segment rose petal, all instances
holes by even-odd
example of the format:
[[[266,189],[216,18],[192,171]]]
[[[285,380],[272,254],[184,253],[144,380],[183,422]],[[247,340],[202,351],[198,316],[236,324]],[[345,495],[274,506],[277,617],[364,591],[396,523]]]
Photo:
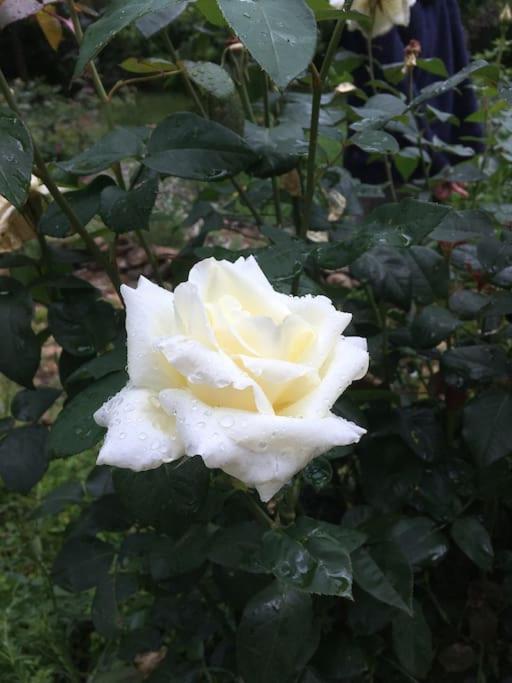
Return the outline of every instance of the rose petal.
[[[292,297],[289,308],[315,331],[316,337],[314,342],[297,361],[318,368],[322,367],[327,358],[332,351],[340,337],[352,320],[352,314],[338,311],[327,297],[321,296],[309,296],[302,297]]]
[[[200,455],[208,467],[221,469],[228,474],[257,489],[263,501],[268,500],[299,471],[314,458],[337,445],[347,445],[358,441],[366,431],[350,422],[332,415],[319,419],[297,419],[288,417],[261,415],[237,410],[213,409],[206,405],[194,403],[193,397],[186,390],[163,390],[159,396],[163,408],[176,418],[177,429],[189,456]]]
[[[281,322],[289,313],[287,302],[288,297],[275,292],[254,258],[251,256],[246,259],[240,258],[234,263],[226,261],[218,261],[212,258],[206,259],[193,267],[189,275],[189,282],[196,286],[202,301],[206,303],[216,303],[226,296],[231,296],[240,301],[244,310],[252,315],[269,317],[277,323]]]
[[[327,361],[327,368],[320,384],[316,389],[299,401],[282,410],[281,414],[294,417],[313,418],[322,417],[328,413],[337,399],[347,388],[352,382],[364,377],[368,371],[369,357],[365,340],[358,337],[342,337],[336,344],[332,358]]]
[[[236,365],[230,357],[221,352],[213,351],[195,340],[182,336],[175,336],[170,338],[158,341],[156,345],[168,361],[189,383],[189,388],[198,398],[212,406],[236,407],[245,410],[253,410],[262,413],[274,413],[273,408],[260,386]]]
[[[144,389],[135,388],[129,385],[102,406],[94,415],[95,421],[101,426],[108,428],[104,443],[100,451],[97,464],[105,464],[140,471],[154,469],[165,463],[173,461],[181,457],[184,453],[182,442],[177,434],[175,418],[171,416],[161,408],[157,393]]]
[[[275,411],[279,412],[281,406],[297,402],[306,394],[314,390],[320,383],[320,378],[316,370],[307,366],[275,359],[255,358],[241,355],[236,357],[258,384],[274,407]]]
[[[194,339],[206,346],[212,348],[217,348],[217,344],[214,333],[211,326],[206,308],[196,285],[190,282],[181,283],[175,290],[174,295],[175,312],[177,327],[176,326],[177,333]]]
[[[128,358],[128,370],[130,378],[134,385],[158,390],[163,388],[183,386],[183,382],[179,376],[173,369],[154,348],[154,339],[171,335],[176,332],[176,326],[174,312],[174,299],[173,294],[140,276],[136,290],[123,284],[121,290],[126,306],[126,319]]]

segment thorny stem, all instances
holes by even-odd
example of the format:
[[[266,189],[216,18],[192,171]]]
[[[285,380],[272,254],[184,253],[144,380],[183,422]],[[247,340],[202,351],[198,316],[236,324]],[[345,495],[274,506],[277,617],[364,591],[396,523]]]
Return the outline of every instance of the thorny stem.
[[[423,143],[423,139],[419,124],[418,117],[414,115],[417,131],[417,144],[420,155],[420,162],[427,190],[430,188],[430,181],[429,170],[426,161],[426,155]],[[414,67],[409,67],[407,72],[408,80],[408,104],[411,105],[414,99]]]
[[[367,38],[368,63],[368,67],[371,83],[372,91],[376,94],[375,81],[375,63],[373,51],[373,40],[372,36],[373,30],[373,26],[375,19],[375,8],[374,6],[371,18],[371,28]],[[392,170],[388,155],[384,154],[383,161],[385,168],[386,175],[390,189],[391,195],[394,202],[398,202],[398,198],[393,177]]]
[[[278,226],[283,226],[283,218],[281,206],[279,185],[276,177],[272,176],[271,182],[272,182],[273,197],[275,210],[276,222]],[[263,94],[264,114],[265,126],[270,129],[272,126],[272,119],[270,109],[269,97],[268,93],[270,85],[268,75],[264,72],[264,87]]]
[[[338,20],[330,40],[321,68],[319,73],[313,62],[310,66],[312,77],[312,85],[313,95],[308,156],[306,188],[304,206],[299,232],[299,236],[305,238],[310,225],[316,181],[316,156],[318,143],[319,121],[323,86],[326,80],[347,20],[343,17]],[[346,11],[350,10],[351,2],[346,5]]]
[[[242,186],[234,177],[230,180],[238,193],[240,197],[252,214],[254,219],[258,226],[263,225],[263,221],[259,213],[254,206],[252,202]]]
[[[181,73],[180,69],[175,71],[163,71],[156,74],[145,76],[137,77],[129,79],[119,81],[112,87],[107,96],[110,103],[114,94],[124,87],[138,83],[141,83],[160,79],[169,77]]]
[[[244,59],[244,52],[240,60],[234,53],[233,58],[238,76],[238,81],[239,93],[241,97],[246,116],[252,123],[256,123],[256,120],[248,92],[247,86]]]
[[[94,87],[99,99],[103,106],[108,129],[111,130],[114,128],[111,105],[111,99],[116,90],[127,82],[123,81],[112,89],[108,95],[94,61],[90,61],[90,66]],[[145,237],[140,229],[135,229],[135,233],[139,242],[145,253],[151,266],[154,276],[159,285],[164,285],[160,275],[157,260]],[[74,0],[66,0],[66,2],[74,28],[76,40],[79,46],[83,43],[83,33],[77,12],[74,4]],[[112,168],[119,186],[123,189],[126,189],[120,162],[113,164]],[[118,274],[117,262],[114,267]],[[115,253],[112,258],[115,260]]]
[[[109,277],[115,289],[119,293],[121,284],[115,271],[84,226],[67,200],[53,180],[35,142],[32,140],[34,155],[34,162],[41,179],[46,186],[52,197],[68,219],[73,231],[79,235],[95,260],[105,271]],[[0,89],[8,105],[21,121],[25,123],[22,115],[19,109],[3,72],[0,67]]]
[[[207,112],[197,93],[184,65],[180,60],[178,52],[171,39],[167,29],[161,32],[162,37],[174,63],[178,66],[185,86],[190,96],[193,100],[195,105],[200,113],[204,118],[208,118]]]
[[[310,66],[312,78],[312,87],[313,91],[312,108],[307,166],[306,189],[304,207],[299,236],[305,239],[310,226],[315,186],[316,156],[318,143],[319,123],[322,89],[322,83],[319,72],[313,63]]]

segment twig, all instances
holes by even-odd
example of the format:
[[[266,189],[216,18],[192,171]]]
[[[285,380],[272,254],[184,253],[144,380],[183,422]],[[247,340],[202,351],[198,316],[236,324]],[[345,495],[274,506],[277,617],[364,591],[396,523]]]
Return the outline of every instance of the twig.
[[[273,175],[271,179],[276,220],[277,226],[283,226],[283,221],[282,208],[281,208],[279,184],[275,175]],[[270,85],[270,81],[267,74],[264,72],[264,88],[263,93],[264,115],[265,125],[269,130],[272,126],[272,119],[270,109],[269,98],[268,93]]]
[[[338,20],[330,40],[321,68],[319,73],[313,62],[310,66],[312,77],[312,83],[313,95],[307,170],[306,191],[299,236],[305,238],[310,225],[316,180],[316,156],[318,141],[320,111],[323,86],[326,80],[346,23],[345,17]],[[350,10],[351,2],[346,4],[346,11]]]
[[[232,183],[239,195],[242,200],[250,211],[252,215],[258,226],[263,225],[263,220],[259,213],[248,196],[244,189],[240,184],[235,178],[231,178]]]
[[[174,71],[162,71],[155,74],[127,79],[118,81],[111,89],[108,93],[107,97],[109,104],[112,100],[113,95],[122,88],[133,84],[147,82],[180,74],[182,70],[176,70]]]

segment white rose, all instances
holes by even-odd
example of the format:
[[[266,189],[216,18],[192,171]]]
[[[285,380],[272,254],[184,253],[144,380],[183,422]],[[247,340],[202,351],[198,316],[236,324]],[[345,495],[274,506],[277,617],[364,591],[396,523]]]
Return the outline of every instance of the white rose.
[[[342,10],[345,4],[345,0],[329,0],[330,4],[333,9]]]
[[[372,31],[372,37],[384,35],[396,25],[408,26],[410,22],[410,8],[415,4],[416,0],[354,0],[351,9],[367,16],[372,16],[372,11],[376,11]],[[359,29],[360,27],[358,23],[352,20],[348,22],[349,30]]]
[[[329,412],[337,398],[355,380],[365,376],[369,364],[365,339],[341,336],[352,315],[337,311],[325,296],[290,297],[276,292],[263,274],[253,256],[233,263],[208,259],[194,266],[187,282],[179,285],[173,294],[141,277],[136,290],[123,286],[127,317],[129,384],[94,414],[96,422],[109,428],[97,462],[140,471],[154,468],[184,456],[200,455],[208,467],[219,468],[256,489],[265,502],[315,457],[335,446],[356,443],[366,430]]]

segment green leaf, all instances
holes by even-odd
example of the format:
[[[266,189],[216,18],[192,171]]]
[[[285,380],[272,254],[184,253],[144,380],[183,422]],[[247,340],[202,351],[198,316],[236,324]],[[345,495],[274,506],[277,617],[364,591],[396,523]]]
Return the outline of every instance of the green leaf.
[[[196,0],[195,6],[196,6],[206,20],[212,24],[219,27],[226,27],[226,22],[220,10],[216,1],[208,0]]]
[[[409,107],[413,110],[424,102],[450,91],[468,79],[469,76],[487,65],[486,60],[476,60],[449,78],[444,81],[437,81],[430,84],[421,90],[420,94],[410,103]]]
[[[360,587],[378,600],[412,615],[412,600],[413,578],[410,565],[397,544],[390,542],[384,542],[368,550],[360,548],[352,556],[354,575],[354,580]]]
[[[405,309],[409,308],[411,293],[411,271],[405,253],[395,248],[384,246],[380,246],[372,249],[361,256],[353,265],[351,270],[354,277],[370,284],[379,299],[393,303]]]
[[[218,99],[227,99],[232,97],[236,91],[234,83],[228,72],[223,68],[215,63],[204,61],[199,61],[195,62],[186,60],[183,64],[191,80],[206,93],[211,96]]]
[[[412,567],[424,567],[436,564],[446,555],[449,549],[448,541],[442,532],[438,530],[437,525],[427,517],[403,517],[392,526],[390,533],[390,539],[397,544]]]
[[[141,524],[164,525],[172,521],[172,517],[178,515],[189,517],[199,511],[204,501],[209,485],[209,472],[199,457],[185,458],[175,463],[163,465],[158,469],[145,472],[134,472],[127,470],[115,469],[113,476],[115,489],[126,508]]]
[[[131,574],[115,573],[117,574],[107,574],[102,577],[97,585],[91,609],[91,617],[95,628],[101,636],[109,640],[117,637],[123,624],[123,616],[118,605],[129,598],[137,589],[137,581],[135,576]],[[132,681],[127,675],[126,682]],[[119,683],[125,683],[123,678]]]
[[[392,624],[393,646],[399,662],[408,673],[422,680],[426,678],[431,668],[434,656],[431,631],[425,618],[420,603],[414,602],[414,614],[410,616],[401,613],[395,617]]]
[[[91,609],[91,617],[96,631],[102,636],[107,639],[114,639],[118,635],[122,620],[121,615],[119,611],[116,590],[117,575],[113,575],[105,574],[100,580],[96,587],[95,593]]]
[[[58,165],[69,173],[76,175],[92,175],[108,168],[114,164],[128,158],[139,158],[145,153],[145,144],[149,131],[143,127],[131,127],[117,128],[108,133],[91,147],[67,162],[62,162]]]
[[[366,130],[358,133],[350,138],[350,142],[358,147],[367,153],[388,154],[397,154],[399,151],[399,145],[395,138],[391,135],[381,130]]]
[[[232,131],[217,123],[206,120],[192,113],[177,113],[167,118],[157,126],[151,137],[148,147],[148,156],[144,161],[146,166],[163,174],[185,178],[210,181],[222,179],[239,173],[255,163],[257,157],[245,141]]]
[[[434,57],[430,58],[421,58],[417,59],[417,66],[424,71],[443,78],[447,78],[449,75],[445,65],[442,59]]]
[[[51,515],[56,515],[71,505],[78,504],[83,500],[84,494],[82,483],[78,481],[68,481],[63,484],[52,491],[44,497],[41,503],[32,514],[33,519]]]
[[[354,111],[362,120],[351,125],[354,130],[359,130],[367,128],[371,125],[386,123],[388,120],[401,115],[406,111],[407,106],[403,99],[386,93],[380,93],[369,98],[362,107],[352,107]]]
[[[38,368],[40,359],[40,344],[31,326],[33,306],[30,294],[18,281],[12,278],[0,276],[0,372],[13,381],[28,388],[32,388],[32,379]]]
[[[365,226],[369,232],[388,230],[395,230],[399,235],[404,246],[408,246],[413,243],[418,244],[425,240],[451,213],[451,208],[442,205],[408,198],[398,203],[381,205],[372,211],[365,221]]]
[[[311,655],[311,642],[314,641],[312,597],[298,591],[286,588],[274,583],[253,597],[245,608],[237,634],[237,653],[238,669],[245,683],[292,683]]]
[[[464,438],[479,466],[484,467],[512,453],[512,396],[508,390],[496,388],[479,394],[465,406],[463,432]]]
[[[317,37],[317,29],[314,15],[304,0],[258,0],[258,2],[240,2],[236,0],[218,0],[219,7],[228,23],[259,65],[266,71],[279,87],[284,88],[303,71],[307,69],[315,53]]]
[[[457,328],[461,322],[456,318],[446,309],[439,306],[432,305],[424,308],[415,318],[411,326],[412,340],[416,347],[421,348],[432,348],[450,336]]]
[[[212,537],[209,559],[213,562],[225,567],[251,573],[268,573],[269,569],[264,565],[261,555],[263,538],[265,530],[262,526],[254,522],[243,522],[236,525],[221,529]]]
[[[108,399],[122,389],[126,383],[127,377],[125,372],[117,372],[110,374],[86,388],[66,404],[52,427],[48,441],[48,451],[52,457],[64,457],[80,453],[96,445],[104,434],[105,430],[94,422],[93,415]]]
[[[45,473],[48,467],[48,458],[45,447],[47,436],[47,428],[40,426],[29,426],[11,430],[0,442],[0,474],[7,489],[21,493],[27,493],[38,483]]]
[[[79,219],[81,224],[85,227],[100,210],[100,205],[101,193],[105,188],[114,184],[114,182],[110,177],[103,175],[94,179],[89,185],[82,189],[65,193],[65,197]],[[58,238],[66,237],[74,231],[68,218],[56,202],[52,202],[41,218],[38,225],[39,231],[43,234]]]
[[[444,449],[443,434],[438,416],[432,409],[422,406],[412,407],[401,409],[399,415],[399,428],[400,434],[405,442],[414,453],[421,459],[428,462],[432,462],[440,457]]]
[[[306,592],[344,597],[352,597],[352,568],[349,554],[365,541],[365,536],[358,532],[308,518],[300,518],[295,525],[284,531],[269,531],[264,538],[263,553],[264,561],[272,570],[275,576],[281,581]]]
[[[279,125],[270,129],[255,125],[250,122],[245,123],[245,137],[255,153],[262,159],[250,171],[252,175],[263,178],[286,173],[296,167],[301,157],[307,153],[307,144],[304,138],[304,133],[301,126],[292,122]]]
[[[112,372],[124,370],[127,364],[127,353],[125,344],[119,344],[112,350],[85,363],[67,377],[66,384],[88,380],[98,380]]]
[[[472,290],[458,290],[450,296],[449,303],[449,308],[459,317],[464,320],[469,320],[477,318],[490,303],[490,297]]]
[[[340,633],[339,629],[336,629],[322,639],[319,650],[315,658],[315,663],[323,676],[322,681],[352,681],[364,679],[364,675],[368,670],[368,659],[357,638]]]
[[[24,389],[17,393],[11,404],[11,413],[18,421],[27,422],[36,422],[54,403],[61,393],[60,389],[56,389],[49,387],[40,387],[34,390]]]
[[[122,30],[134,22],[148,14],[170,9],[170,5],[176,5],[180,0],[113,0],[99,19],[89,26],[85,32],[79,55],[74,72],[74,78],[80,77],[88,62],[95,58],[108,43]]]
[[[157,174],[151,171],[142,173],[129,191],[124,190],[115,185],[106,187],[101,194],[100,215],[105,224],[116,233],[120,234],[134,230],[147,229],[158,193],[159,183]]]
[[[174,21],[187,9],[192,0],[175,0],[175,3],[167,7],[145,15],[140,19],[136,23],[137,28],[145,38],[150,38],[158,33]]]
[[[404,180],[408,181],[420,163],[421,153],[416,147],[404,147],[399,150],[399,153],[393,156],[393,162]]]
[[[23,206],[28,196],[30,186],[33,160],[33,151],[31,138],[24,125],[10,109],[0,108],[0,195],[19,209]]]
[[[52,577],[54,582],[61,587],[71,592],[81,592],[97,586],[107,574],[114,556],[114,548],[109,544],[99,540],[90,538],[86,539],[72,538],[64,543],[55,560],[52,571]]]
[[[458,384],[458,378],[462,378],[466,381],[475,382],[490,382],[495,379],[505,378],[510,372],[510,365],[505,350],[495,345],[482,344],[473,346],[453,348],[445,352],[441,358],[442,369],[447,378],[454,377],[455,381],[450,383]]]
[[[456,520],[451,527],[451,534],[453,539],[460,549],[481,569],[486,572],[491,571],[494,561],[494,553],[491,539],[488,532],[478,519],[471,517],[464,517]]]
[[[162,537],[151,546],[149,557],[150,570],[152,578],[156,581],[162,581],[192,572],[201,567],[207,559],[209,543],[208,532],[206,526],[191,525],[178,540]]]
[[[443,299],[448,296],[449,282],[449,268],[445,258],[444,258],[437,252],[427,247],[413,245],[407,251],[411,273],[412,295],[413,300],[423,305],[430,304],[439,299]]]
[[[178,67],[173,63],[163,59],[155,58],[136,58],[132,57],[125,60],[120,64],[121,68],[131,73],[140,74],[153,74],[173,71],[177,71]]]
[[[496,222],[494,218],[489,214],[480,210],[461,210],[459,211],[450,211],[429,236],[433,240],[440,241],[457,242],[484,236],[489,236],[493,235]]]
[[[89,356],[97,351],[101,351],[117,336],[117,319],[116,312],[112,305],[103,300],[95,300],[87,296],[82,291],[69,301],[58,301],[48,306],[48,319],[49,327],[55,339],[68,353],[80,357]]]

